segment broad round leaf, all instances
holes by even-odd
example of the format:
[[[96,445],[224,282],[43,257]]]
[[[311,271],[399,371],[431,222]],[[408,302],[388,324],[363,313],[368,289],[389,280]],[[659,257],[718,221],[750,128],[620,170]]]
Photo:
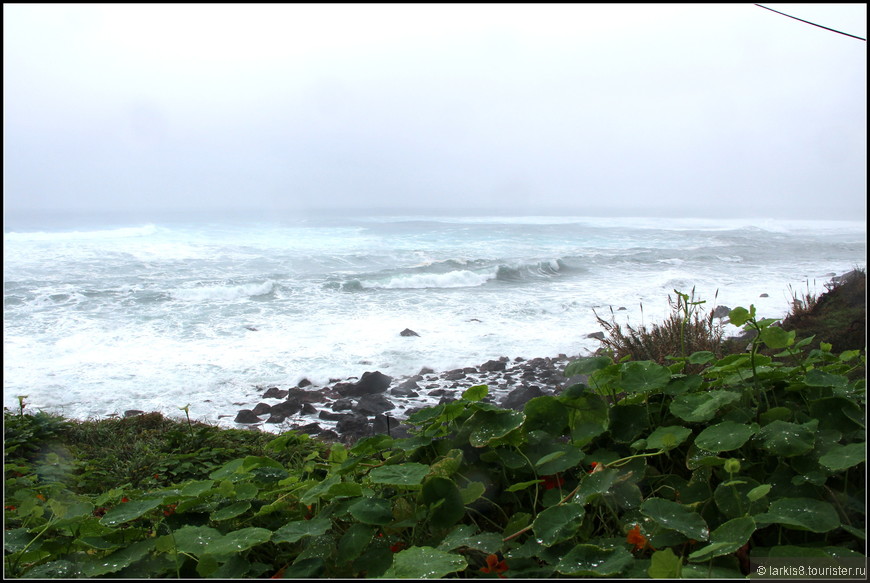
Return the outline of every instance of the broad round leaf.
[[[259,544],[269,541],[273,533],[268,529],[256,527],[249,527],[231,532],[220,538],[213,540],[206,545],[204,551],[207,553],[216,555],[225,554],[234,554],[248,549]]]
[[[123,502],[110,510],[100,519],[100,523],[107,526],[113,526],[138,518],[147,512],[162,504],[162,498],[154,498],[128,502]]]
[[[469,437],[469,441],[473,447],[482,447],[505,436],[512,431],[522,425],[525,418],[523,413],[511,410],[495,410],[491,411],[478,411],[467,421],[473,428]]]
[[[549,546],[570,538],[577,532],[585,513],[584,507],[580,504],[570,503],[559,506],[550,507],[539,513],[533,524],[533,530],[539,543],[545,546]]]
[[[701,422],[711,420],[721,408],[738,400],[741,396],[736,393],[724,390],[717,390],[708,392],[685,394],[675,397],[670,406],[671,413],[683,420],[689,422]]]
[[[710,533],[710,545],[692,553],[688,558],[693,561],[705,561],[720,556],[735,552],[747,542],[756,529],[756,523],[752,517],[745,516],[729,520]]]
[[[393,517],[392,512],[392,506],[389,500],[378,498],[363,498],[350,506],[349,511],[353,517],[365,524],[380,525],[385,525],[392,521]]]
[[[315,518],[310,520],[293,521],[275,531],[272,537],[272,542],[278,543],[282,542],[293,543],[307,536],[318,536],[324,534],[331,528],[332,524],[329,519],[321,518]]]
[[[415,547],[395,553],[392,565],[383,573],[383,578],[398,578],[435,579],[442,578],[448,574],[463,570],[467,567],[467,561],[463,556],[424,546],[425,547]]]
[[[647,437],[645,449],[668,450],[675,448],[684,442],[692,433],[690,429],[680,426],[670,426],[666,427],[660,427]]]
[[[804,424],[799,424],[783,421],[774,421],[761,428],[756,437],[761,443],[762,448],[777,456],[787,457],[800,455],[808,452],[813,449],[818,425],[818,419],[814,419]]]
[[[578,577],[592,577],[596,576],[605,577],[617,575],[623,572],[628,566],[634,562],[634,558],[626,549],[619,547],[609,549],[589,544],[580,544],[571,549],[558,563],[556,571],[562,574]]]
[[[642,361],[640,362],[630,362],[626,364],[622,370],[620,381],[621,388],[629,393],[647,393],[663,389],[671,381],[671,373],[668,368],[651,361]]]
[[[568,364],[564,372],[564,377],[569,378],[578,375],[590,374],[613,363],[612,358],[605,356],[593,356],[595,357],[580,358]]]
[[[694,443],[698,448],[715,453],[734,450],[742,446],[748,441],[755,431],[753,427],[731,421],[726,421],[721,423],[711,426],[703,430],[695,439]]]
[[[341,561],[344,562],[351,561],[360,555],[365,548],[371,541],[377,531],[377,527],[358,523],[351,525],[343,535],[339,541],[337,550]]]
[[[828,532],[840,526],[840,520],[837,512],[831,504],[825,501],[806,498],[784,498],[772,502],[767,513],[756,515],[757,523],[777,523],[819,533]]]
[[[460,491],[453,481],[442,477],[434,477],[424,482],[422,490],[422,498],[424,503],[430,506],[440,502],[440,503],[430,520],[432,525],[437,528],[443,528],[451,526],[461,519],[465,514],[464,505]]]
[[[399,486],[408,486],[419,485],[428,473],[430,469],[428,465],[412,462],[402,464],[385,466],[374,468],[369,474],[370,479],[375,483]]]
[[[679,503],[661,498],[648,498],[641,506],[641,512],[666,528],[678,531],[689,538],[705,542],[709,537],[709,529],[705,521],[698,513]]]
[[[866,458],[866,443],[854,443],[846,445],[835,445],[826,453],[819,458],[820,464],[832,470],[837,471],[843,470],[864,462]]]

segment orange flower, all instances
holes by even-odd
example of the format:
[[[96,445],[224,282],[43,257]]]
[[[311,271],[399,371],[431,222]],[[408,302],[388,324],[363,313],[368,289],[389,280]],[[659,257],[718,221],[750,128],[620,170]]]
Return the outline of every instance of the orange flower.
[[[41,494],[36,494],[36,497],[41,500],[44,501],[46,500],[45,496]]]
[[[504,560],[500,558],[500,554],[489,554],[486,559],[487,566],[482,568],[481,567],[480,572],[485,573],[496,573],[501,578],[506,578],[502,573],[508,570],[508,566]]]
[[[125,497],[122,497],[121,501],[122,503],[126,503],[129,502],[129,498]]]
[[[269,578],[273,579],[279,579],[283,578],[286,567],[283,567],[277,571],[274,575]]]
[[[635,550],[640,550],[645,549],[648,543],[647,538],[642,534],[641,534],[639,525],[635,524],[633,528],[629,531],[627,535],[626,540],[629,544],[633,544],[635,546]]]
[[[16,506],[12,505],[8,505],[4,507],[5,510],[14,511],[16,508]]]
[[[546,490],[549,490],[563,485],[565,481],[559,474],[554,474],[556,475],[544,476],[544,481],[543,485]]]
[[[604,469],[604,465],[602,463],[598,462],[592,462],[590,468],[591,466],[591,468],[588,473],[592,474],[603,470]]]
[[[166,508],[163,512],[165,516],[169,516],[175,513],[175,510],[177,506],[177,503],[173,503],[166,506]]]

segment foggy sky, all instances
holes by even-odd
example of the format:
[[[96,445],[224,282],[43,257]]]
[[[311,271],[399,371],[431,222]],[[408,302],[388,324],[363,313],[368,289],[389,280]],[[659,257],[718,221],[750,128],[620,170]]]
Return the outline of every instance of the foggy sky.
[[[4,5],[4,210],[125,211],[248,209],[276,213],[328,208],[427,209],[579,214],[725,216],[864,219],[866,212],[866,43],[746,4],[704,5],[461,5]],[[866,5],[768,4],[773,9],[866,38]]]

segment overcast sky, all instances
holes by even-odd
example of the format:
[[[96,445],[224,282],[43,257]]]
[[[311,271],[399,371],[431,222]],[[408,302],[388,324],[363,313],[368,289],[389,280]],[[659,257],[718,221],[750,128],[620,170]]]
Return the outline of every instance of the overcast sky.
[[[23,209],[148,211],[162,209],[289,211],[332,207],[353,208],[497,210],[536,214],[559,211],[569,214],[744,216],[864,219],[866,214],[867,43],[782,16],[751,4],[357,5],[178,5],[172,4],[4,5],[4,207],[7,213]],[[767,4],[788,14],[866,38],[866,4]]]

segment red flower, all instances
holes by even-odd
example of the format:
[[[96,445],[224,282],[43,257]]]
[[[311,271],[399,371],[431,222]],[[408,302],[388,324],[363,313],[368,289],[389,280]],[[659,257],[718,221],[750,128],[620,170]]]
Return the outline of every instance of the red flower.
[[[8,505],[4,507],[5,510],[14,511],[16,508],[16,506],[12,505]]]
[[[626,539],[627,542],[634,545],[636,551],[645,549],[648,545],[647,537],[641,534],[639,525],[635,524],[633,528],[628,533]]]
[[[401,550],[406,546],[405,542],[401,541],[399,541],[394,544],[390,546],[390,548],[391,552],[395,553]]]
[[[163,512],[164,515],[168,517],[175,513],[175,510],[177,506],[177,503],[173,503],[166,506],[166,508]]]
[[[591,468],[588,473],[592,474],[603,470],[605,466],[602,463],[598,462],[592,462],[590,468],[591,466]]]
[[[504,559],[500,559],[500,555],[491,554],[486,557],[486,567],[481,568],[479,572],[486,573],[496,573],[501,578],[506,578],[501,574],[509,569]]]
[[[279,579],[283,578],[286,567],[283,567],[277,571],[274,575],[269,578],[273,579]]]
[[[121,501],[122,503],[126,503],[130,501],[129,498],[125,497],[122,497]]]
[[[562,486],[565,481],[559,474],[548,476],[544,476],[544,488],[547,490]]]

